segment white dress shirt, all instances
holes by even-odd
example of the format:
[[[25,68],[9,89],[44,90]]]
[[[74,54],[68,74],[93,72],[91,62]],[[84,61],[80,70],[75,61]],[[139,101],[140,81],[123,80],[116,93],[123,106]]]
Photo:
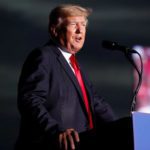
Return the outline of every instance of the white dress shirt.
[[[74,70],[70,62],[70,58],[72,54],[65,51],[58,47],[58,48],[64,57],[71,68],[74,73]]]

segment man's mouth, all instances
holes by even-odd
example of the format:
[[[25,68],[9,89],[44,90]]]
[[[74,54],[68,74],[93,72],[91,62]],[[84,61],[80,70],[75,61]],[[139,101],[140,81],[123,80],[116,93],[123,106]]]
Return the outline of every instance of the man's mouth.
[[[79,42],[82,40],[82,37],[75,37],[75,39],[78,43]]]

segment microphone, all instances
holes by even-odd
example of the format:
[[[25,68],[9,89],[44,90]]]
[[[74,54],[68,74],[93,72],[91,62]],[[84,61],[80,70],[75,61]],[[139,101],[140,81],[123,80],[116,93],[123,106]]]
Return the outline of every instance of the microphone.
[[[106,48],[112,50],[116,50],[121,51],[126,53],[130,52],[134,52],[134,50],[122,45],[119,45],[119,43],[106,40],[103,40],[102,43],[103,48]]]
[[[124,53],[126,57],[130,62],[136,70],[138,74],[139,78],[136,88],[133,95],[131,106],[131,111],[135,111],[136,101],[136,97],[139,91],[140,87],[142,83],[143,67],[143,63],[142,58],[140,54],[140,53],[133,49],[131,49],[125,46],[120,45],[116,42],[109,41],[107,40],[103,40],[102,42],[102,46],[105,48],[112,50],[116,50],[124,52]],[[138,67],[140,67],[135,63],[133,57],[132,59],[132,54],[134,53],[138,55],[140,59],[141,66],[140,70]]]

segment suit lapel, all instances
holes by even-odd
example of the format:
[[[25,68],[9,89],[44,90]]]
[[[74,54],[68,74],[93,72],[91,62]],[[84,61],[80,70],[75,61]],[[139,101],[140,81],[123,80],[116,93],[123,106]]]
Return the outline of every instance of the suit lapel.
[[[56,53],[57,54],[57,58],[62,67],[65,71],[68,76],[71,80],[75,86],[77,90],[82,98],[83,99],[82,93],[78,82],[74,74],[66,60],[62,54],[56,46],[53,50],[55,54]]]
[[[62,67],[65,71],[68,76],[73,83],[82,99],[82,104],[84,109],[86,113],[86,116],[88,116],[87,113],[84,103],[84,100],[81,89],[77,80],[74,74],[66,60],[57,47],[54,47],[56,48],[52,50],[57,54],[57,58]],[[84,82],[85,80],[85,85],[89,99],[91,99],[91,95],[89,91],[90,91],[88,86],[84,77],[83,78]]]
[[[84,101],[84,100],[81,89],[77,80],[73,72],[63,56],[60,55],[59,58],[59,60],[62,66],[72,81],[77,89],[77,90],[82,98],[82,104],[85,111],[87,118],[88,116],[85,106]],[[91,104],[92,95],[91,94],[89,84],[88,84],[85,76],[81,70],[81,73],[85,86],[86,89],[89,102],[92,112],[93,112],[94,109],[93,108]]]
[[[58,59],[60,63],[66,72],[69,77],[70,78],[77,89],[83,100],[83,98],[82,93],[78,82],[74,74],[69,65],[65,59],[62,55],[59,55]]]

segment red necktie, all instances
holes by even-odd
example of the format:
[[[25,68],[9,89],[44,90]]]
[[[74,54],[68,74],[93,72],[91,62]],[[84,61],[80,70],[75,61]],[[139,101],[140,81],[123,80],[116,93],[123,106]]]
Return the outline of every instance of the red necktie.
[[[70,57],[70,61],[75,73],[76,77],[78,81],[83,95],[85,107],[86,107],[86,110],[88,114],[89,124],[90,129],[94,128],[93,127],[93,123],[92,116],[90,108],[88,99],[84,83],[82,79],[82,78],[81,74],[80,69],[76,60],[75,55],[73,55]]]

